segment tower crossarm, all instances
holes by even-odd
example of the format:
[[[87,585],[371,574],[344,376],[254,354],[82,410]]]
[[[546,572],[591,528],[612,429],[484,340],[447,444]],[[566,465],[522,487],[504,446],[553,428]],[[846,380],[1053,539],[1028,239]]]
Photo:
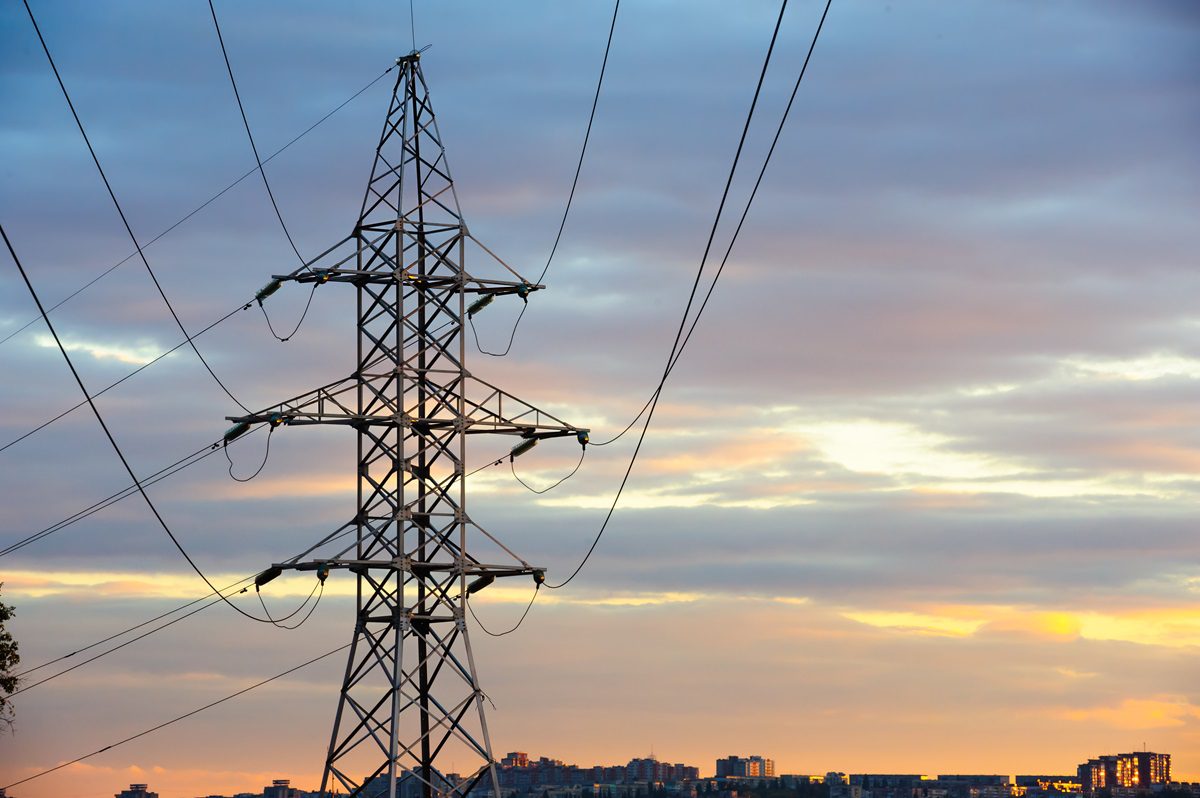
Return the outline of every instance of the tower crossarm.
[[[570,424],[481,379],[470,376],[456,383],[459,387],[465,383],[475,388],[460,395],[454,387],[440,388],[431,385],[424,412],[416,405],[398,412],[360,413],[357,408],[359,385],[394,379],[395,369],[378,375],[364,375],[363,381],[352,375],[251,414],[225,417],[236,425],[225,434],[227,443],[257,424],[299,426],[320,424],[365,427],[395,427],[412,428],[425,434],[435,431],[453,431],[468,435],[498,434],[541,439],[573,436],[585,444],[590,430]],[[465,412],[460,416],[438,412],[443,407],[454,407],[461,397]]]

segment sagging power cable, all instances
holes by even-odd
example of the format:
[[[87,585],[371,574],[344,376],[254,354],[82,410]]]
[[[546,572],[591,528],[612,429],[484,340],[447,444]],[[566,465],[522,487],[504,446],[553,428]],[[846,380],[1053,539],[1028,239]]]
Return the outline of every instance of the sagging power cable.
[[[214,597],[219,593],[228,593],[255,579],[258,574],[252,574],[226,586],[219,591],[214,591],[185,603],[173,609],[80,648],[28,669],[15,675],[19,678],[109,642],[203,602]],[[487,468],[498,466],[503,463],[504,457],[488,462],[467,473],[464,478],[469,477]],[[327,545],[355,531],[353,527],[348,527],[343,532],[325,541]],[[90,662],[128,645],[128,641],[88,660]],[[172,621],[135,638],[140,640],[176,622]],[[219,445],[215,444],[210,447],[206,447],[206,456],[215,452]],[[275,620],[288,620],[304,607],[303,603],[300,608],[284,618]],[[131,495],[137,491],[131,486],[121,498]],[[212,603],[220,603],[220,597],[213,599]],[[252,434],[257,430],[252,430],[247,434]],[[312,610],[305,619],[311,616]],[[242,589],[236,592],[246,592]],[[189,613],[186,618],[195,613]]]
[[[274,327],[265,306],[265,303],[259,302],[259,305],[272,336],[282,343],[290,341],[296,334],[305,321],[312,304],[316,289],[323,283],[315,281],[301,315],[292,330],[285,336],[280,336]],[[309,268],[306,263],[304,268]]]
[[[185,339],[128,373],[91,396],[95,399],[114,388],[188,344],[189,340]],[[86,398],[73,406],[22,434],[0,447],[0,452],[4,451],[63,418],[87,404]],[[252,303],[245,303],[235,308],[200,330],[191,339],[197,338],[213,329],[241,311],[249,309]]]
[[[69,108],[114,206],[130,238],[154,285],[176,324],[184,335],[191,348],[210,375],[227,396],[246,412],[251,412],[230,390],[218,376],[204,357],[178,315],[173,305],[167,296],[147,258],[130,224],[105,172],[55,63],[28,1],[22,0],[28,15]],[[48,317],[39,302],[39,307],[49,326]]]
[[[133,643],[141,640],[222,601],[221,594],[229,595],[246,593],[250,587],[246,583],[255,581],[260,574],[252,574],[226,586],[219,591],[214,591],[154,617],[71,652],[35,666],[15,675],[19,678],[109,642],[203,602],[209,602],[193,611],[150,630],[134,638],[112,647],[50,677],[23,689],[28,689],[74,670],[118,651]],[[271,623],[283,629],[294,630],[303,625],[312,615],[323,594],[324,580],[318,575],[319,582],[299,606],[287,615],[277,618],[272,617],[264,604],[264,609]],[[289,620],[305,608],[319,586],[321,592],[317,600],[299,623],[289,626],[281,623]],[[333,542],[353,531],[353,526],[324,542]],[[259,601],[263,602],[261,591],[256,584]]]
[[[724,256],[699,308],[689,327],[687,323],[738,164],[786,8],[788,0],[783,0],[780,11],[737,150],[693,285],[661,379],[647,403],[637,416],[645,415],[638,441],[614,498],[597,534],[581,561],[568,578],[556,585],[546,584],[549,589],[560,589],[572,581],[588,562],[610,521],[635,464],[666,381],[690,338],[721,274],[759,188],[768,163],[777,143],[810,60],[832,2],[828,0],[816,29],[790,98],[778,126],[772,143]],[[611,443],[631,429],[636,420],[617,436],[603,443]]]
[[[300,133],[262,160],[262,164],[268,163],[307,135],[368,90],[397,67],[392,65]],[[176,229],[259,170],[257,166],[247,171],[145,243],[142,248],[147,248]],[[47,309],[51,313],[80,294],[130,260],[136,257],[138,253],[134,251],[70,293]],[[42,319],[35,315],[19,327],[0,339],[1,346]]]
[[[233,91],[249,142],[256,162],[257,168],[279,223],[293,251],[302,264],[307,268],[305,260],[301,254],[285,222],[267,177],[249,124],[247,115],[240,94],[218,20],[213,0],[208,2],[213,23]]]
[[[347,643],[298,665],[226,696],[152,727],[88,753],[39,772],[18,781],[5,785],[3,789],[7,791],[13,788],[88,759],[155,732],[238,697],[267,684],[289,675],[349,648],[351,644]]]
[[[221,598],[215,598],[210,601],[189,612],[115,646],[78,662],[63,670],[29,684],[23,684],[16,690],[11,693],[10,697],[30,690],[45,684],[141,640],[149,636],[197,614],[220,602]],[[56,660],[38,666],[25,672],[28,673],[80,652],[77,651]],[[249,587],[244,587],[238,592],[245,593]]]
[[[579,157],[568,197],[556,236],[546,262],[536,282],[540,284],[547,273],[554,258],[565,228],[579,180],[591,133],[598,105],[618,15],[620,0],[616,0],[614,7],[606,45],[591,109]],[[484,349],[480,343],[478,334],[475,330],[473,319],[469,319],[475,339],[477,349],[483,354],[494,357],[504,357],[511,351],[518,328],[528,308],[527,300],[513,325],[507,345],[502,352],[492,352]]]
[[[238,477],[233,473],[234,465],[233,461],[228,452],[228,445],[231,441],[225,441],[222,446],[222,449],[228,462],[228,474],[233,480],[243,483],[249,482],[259,476],[265,467],[269,459],[271,438],[276,428],[274,425],[268,426],[268,432],[262,461],[253,473],[246,477]]]
[[[97,502],[72,514],[61,520],[11,544],[0,550],[0,557],[4,557],[90,516],[136,493],[136,485],[131,484]],[[149,486],[178,473],[200,462],[215,453],[223,441],[215,441],[179,459],[142,480],[142,485]]]
[[[294,630],[299,628],[312,616],[323,597],[324,591],[324,579],[320,577],[312,590],[299,607],[291,613],[280,618],[273,617],[266,605],[260,589],[256,588],[256,593],[267,617],[272,625],[285,630]],[[316,599],[303,618],[292,626],[284,623],[304,609],[313,598],[316,593]]]
[[[163,530],[179,552],[202,580],[215,592],[219,593],[216,587],[195,562],[175,535],[149,496],[124,454],[87,389],[84,383],[43,306],[39,297],[4,228],[0,224],[0,236],[3,240],[52,336],[77,384],[87,401],[110,444],[149,508]],[[240,614],[252,620],[265,623],[269,622],[242,610],[222,595],[222,599],[233,609]]]
[[[213,599],[210,603],[205,605],[202,609],[219,602],[219,598],[214,599],[218,592],[229,593],[253,580],[256,575],[250,575],[227,586],[219,591],[215,591],[174,608],[166,612],[75,650],[42,663],[14,675],[19,679],[37,671],[68,659],[109,642],[203,602]],[[173,624],[180,618],[151,630],[145,634],[117,646],[87,660],[88,663],[111,653]],[[185,617],[190,617],[193,613],[188,613]],[[242,588],[239,592],[244,592],[246,588]]]
[[[510,457],[510,467],[514,479],[532,493],[541,495],[547,493],[560,485],[567,480],[574,476],[581,466],[586,452],[586,446],[581,451],[579,459],[572,470],[549,486],[542,489],[535,489],[524,481],[515,471],[515,458]]]
[[[538,595],[541,585],[537,582],[534,592],[520,617],[514,625],[508,629],[502,632],[494,632],[490,630],[484,625],[475,612],[469,599],[467,600],[466,604],[469,611],[481,630],[490,636],[495,637],[502,637],[517,631],[524,622],[530,611]]]

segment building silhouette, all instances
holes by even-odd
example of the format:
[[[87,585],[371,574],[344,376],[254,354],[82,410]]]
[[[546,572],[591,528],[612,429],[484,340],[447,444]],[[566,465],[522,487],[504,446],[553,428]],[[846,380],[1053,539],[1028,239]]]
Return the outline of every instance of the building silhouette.
[[[1111,790],[1118,788],[1129,790],[1149,790],[1154,785],[1171,783],[1171,755],[1144,751],[1110,755],[1102,755],[1078,766],[1077,773],[1084,795],[1091,796],[1101,790]]]
[[[774,761],[760,756],[740,757],[732,755],[716,761],[716,778],[772,778],[776,775]]]
[[[115,794],[114,798],[158,798],[158,793],[148,791],[148,784],[131,784],[128,789]]]

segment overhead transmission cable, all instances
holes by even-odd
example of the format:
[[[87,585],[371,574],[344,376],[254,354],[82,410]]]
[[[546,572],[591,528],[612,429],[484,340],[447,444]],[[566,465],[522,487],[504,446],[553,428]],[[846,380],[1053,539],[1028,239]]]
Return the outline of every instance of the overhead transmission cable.
[[[547,487],[540,489],[535,489],[524,481],[515,471],[515,458],[510,458],[510,467],[513,477],[524,487],[531,492],[539,495],[547,493],[560,485],[567,480],[574,476],[581,466],[586,452],[586,447],[581,452],[579,459],[571,471]]]
[[[229,477],[238,482],[244,483],[249,482],[259,476],[267,464],[270,456],[270,448],[271,438],[276,427],[272,425],[268,427],[268,432],[263,457],[259,465],[253,473],[246,477],[238,477],[233,473],[234,467],[234,463],[228,452],[227,447],[222,447],[229,465],[228,471]]]
[[[97,397],[120,384],[189,343],[190,341],[185,339],[91,396]],[[226,321],[240,311],[248,310],[256,302],[263,308],[264,300],[269,294],[264,295],[264,290],[259,291],[251,301],[243,303],[208,325],[190,338],[195,339]],[[12,440],[0,447],[0,453],[85,405],[86,399]],[[307,306],[296,327],[288,337],[294,334],[307,313]],[[294,275],[309,265],[307,264],[291,273]],[[328,250],[312,260],[316,261],[328,253]],[[311,304],[312,294],[310,293],[309,304]]]
[[[212,593],[185,606],[191,606],[211,597],[211,600],[185,614],[175,618],[117,645],[78,662],[71,666],[30,684],[22,684],[18,689],[13,691],[10,696],[25,692],[47,683],[122,649],[171,626],[221,602],[226,592],[255,578],[251,576],[243,579],[217,593]],[[301,604],[287,615],[277,618],[271,616],[260,591],[255,592],[272,624],[282,629],[291,630],[299,628],[312,616],[323,595],[323,583],[318,581]],[[80,650],[30,669],[26,673],[36,670],[85,650]],[[301,620],[294,624],[288,625],[284,623],[303,611],[308,606],[308,611]],[[309,603],[320,588],[321,593],[310,607]],[[249,591],[248,585],[235,592],[239,594]],[[155,619],[160,619],[178,611],[174,610]],[[105,642],[121,635],[119,634],[106,638]]]
[[[0,557],[4,557],[90,516],[136,493],[136,485],[130,484],[105,498],[5,547],[0,550]],[[223,442],[219,440],[211,444],[207,444],[143,479],[142,484],[149,487],[188,468],[215,454]],[[229,443],[232,445],[249,437],[248,434]],[[257,427],[249,433],[257,432]]]
[[[191,557],[165,521],[132,468],[87,389],[47,314],[7,234],[0,224],[0,234],[30,293],[82,393],[87,397],[87,401],[109,442],[152,513],[173,544],[192,568],[208,586],[212,590],[219,593],[216,587]],[[266,623],[270,622],[245,611],[238,607],[222,595],[222,599],[233,609],[240,614],[250,619]]]
[[[9,545],[0,550],[0,557],[8,555],[63,529],[137,493],[137,484],[131,484],[107,497],[43,529]],[[142,485],[149,486],[174,475],[214,454],[220,449],[225,448],[223,439],[207,445],[176,461],[142,480]],[[475,469],[464,476],[469,477],[486,468],[500,465],[505,460],[501,457]],[[262,428],[256,426],[245,435],[231,441],[227,445],[234,445],[239,441],[245,440]]]
[[[265,164],[271,161],[376,84],[396,68],[393,64],[341,103],[275,151],[260,163]],[[259,170],[258,166],[247,171],[145,243],[143,249],[148,247],[173,231]],[[56,303],[47,308],[47,312],[52,312],[78,295],[139,254],[135,251],[115,263]],[[21,326],[0,339],[2,345],[40,320],[41,316],[34,316]]]
[[[300,670],[349,648],[352,644],[348,643],[298,665],[226,696],[133,735],[107,745],[92,752],[65,762],[4,786],[5,791],[78,763],[155,732],[219,705]]]
[[[254,579],[258,574],[252,574],[226,586],[219,591],[215,590],[205,595],[185,603],[167,612],[144,621],[97,641],[16,674],[17,677],[22,677],[28,674],[57,663],[121,637],[132,632],[182,611],[213,597],[220,593],[227,593],[241,585]],[[497,466],[504,462],[504,456],[492,461],[490,461],[474,469],[463,477],[469,477],[487,468]],[[354,531],[354,527],[347,527],[343,532],[324,541],[322,545],[328,544]],[[88,660],[90,662],[124,647],[127,643],[116,647]],[[172,624],[168,623],[136,638],[138,641]],[[130,489],[120,492],[125,494],[119,498],[124,498],[136,492],[132,485]],[[287,620],[298,612],[304,605],[299,608],[290,615],[276,621]],[[208,454],[215,452],[216,447],[209,448]],[[221,600],[217,598],[212,603],[216,603]],[[1,556],[6,552],[0,552]]]
[[[620,0],[615,1],[610,28],[587,126],[572,183],[557,233],[545,265],[536,281],[539,285],[547,273],[554,258],[565,228],[581,173],[598,105],[618,15]],[[478,350],[483,354],[494,357],[504,357],[511,351],[517,330],[529,306],[526,301],[513,325],[506,348],[501,352],[488,351],[482,347],[472,318],[468,317]]]
[[[179,329],[183,333],[192,349],[212,378],[231,400],[248,413],[251,412],[230,390],[213,370],[196,345],[191,335],[182,322],[149,263],[100,162],[84,126],[76,110],[27,0],[23,0],[24,5],[63,95],[110,197],[133,244],[153,283]]]
[[[137,374],[188,344],[186,339],[166,350],[155,357],[97,392],[90,396],[96,398],[116,387]],[[85,399],[35,427],[29,430],[0,447],[0,453],[29,437],[87,404]],[[197,338],[224,322],[241,311],[249,309],[253,303],[245,303],[227,313],[197,332],[191,339]]]
[[[252,574],[230,584],[218,591],[214,591],[140,623],[76,650],[42,663],[15,675],[19,678],[109,642],[203,602],[209,601],[195,610],[165,623],[131,639],[99,653],[75,665],[30,685],[21,688],[19,692],[30,689],[118,651],[222,601],[222,595],[242,594],[249,590],[247,583],[255,580],[257,574]],[[292,630],[298,628],[310,618],[323,595],[325,585],[319,581],[297,608],[286,615],[267,621],[281,628]],[[321,592],[314,604],[301,621],[291,626],[282,625],[306,607],[319,587]],[[354,528],[350,526],[342,532],[328,539],[327,544],[352,532]],[[266,612],[266,607],[260,591],[256,590]]]
[[[567,579],[556,585],[546,584],[549,589],[561,589],[577,576],[589,560],[605,531],[629,478],[643,443],[666,381],[688,342],[721,274],[743,225],[785,124],[831,5],[832,0],[827,1],[794,87],[754,186],[719,267],[690,326],[687,322],[725,204],[754,112],[787,4],[784,0],[780,12],[742,135],[694,283],[661,379],[647,404],[638,415],[646,414],[633,454],[608,511],[595,538],[579,564]],[[622,435],[631,428],[632,424],[618,436]]]
[[[318,580],[300,606],[287,616],[276,618],[272,616],[263,598],[261,591],[255,591],[270,623],[279,628],[287,630],[294,630],[299,628],[312,616],[324,595],[324,580]],[[318,596],[303,618],[294,624],[288,625],[284,623],[300,612],[313,598],[314,594]],[[319,587],[320,593],[316,594]]]
[[[14,675],[19,679],[37,671],[63,661],[109,642],[196,605],[216,596],[218,592],[227,593],[253,580],[256,575],[251,575],[230,584],[218,591],[214,591],[154,617],[75,650],[29,668]],[[164,628],[176,621],[172,621],[128,642],[133,642]],[[88,662],[112,652],[129,644],[123,643],[114,649],[108,650],[94,658],[90,658]],[[215,598],[213,604],[220,600]],[[184,617],[191,617],[190,613]]]
[[[263,167],[263,162],[260,157],[240,94],[218,20],[213,0],[207,0],[213,23],[229,78],[250,146],[254,156],[258,171],[282,230],[296,256],[304,267],[309,268],[304,258],[301,254],[283,217]]]
[[[528,615],[538,595],[541,586],[539,582],[535,587],[533,594],[520,617],[514,625],[508,629],[502,632],[493,632],[486,627],[475,612],[469,598],[466,602],[467,607],[472,616],[482,631],[493,637],[502,637],[517,631],[523,623]]]
[[[700,318],[704,311],[727,262],[763,180],[768,165],[777,145],[789,115],[828,12],[832,0],[828,0],[780,121],[744,208],[719,265],[693,320],[668,366],[666,374],[670,374],[690,339]],[[627,426],[616,435],[605,441],[593,441],[588,445],[603,446],[613,443],[622,437],[633,427],[646,411],[661,388],[661,384],[655,391]]]
[[[30,690],[54,680],[103,657],[113,653],[192,616],[220,602],[220,598],[213,598],[212,600],[185,614],[177,617],[159,626],[92,656],[82,660],[63,670],[29,684],[20,683],[19,688],[11,693],[10,697]],[[32,669],[27,673],[50,664],[59,660],[55,660]],[[249,587],[243,587],[240,592],[245,592]],[[71,654],[81,653],[78,651]]]

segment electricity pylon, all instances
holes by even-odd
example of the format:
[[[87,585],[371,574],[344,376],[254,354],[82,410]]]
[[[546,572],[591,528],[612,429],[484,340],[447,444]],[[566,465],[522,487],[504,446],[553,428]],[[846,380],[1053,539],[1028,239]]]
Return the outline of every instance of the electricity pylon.
[[[289,569],[315,571],[322,582],[332,570],[345,569],[357,575],[357,617],[322,778],[321,794],[380,795],[396,798],[400,777],[419,779],[421,796],[464,796],[478,785],[500,794],[475,661],[464,617],[468,597],[499,577],[530,576],[539,586],[545,575],[475,524],[465,509],[466,437],[485,433],[515,436],[514,457],[546,438],[572,436],[586,446],[588,431],[568,424],[471,375],[465,367],[464,321],[498,295],[526,296],[543,286],[530,284],[470,235],[460,210],[417,53],[397,59],[399,72],[359,217],[352,234],[296,273],[275,276],[259,293],[260,303],[287,279],[302,283],[347,283],[357,287],[358,366],[350,376],[251,415],[233,417],[226,443],[256,424],[282,425],[339,424],[355,428],[358,442],[358,511],[354,518],[296,558],[273,565],[255,579],[259,587]],[[468,246],[498,265],[505,279],[480,279],[465,269]],[[453,783],[439,765],[452,759],[458,765],[469,759],[474,767]],[[477,556],[481,543],[491,547],[496,563]]]

